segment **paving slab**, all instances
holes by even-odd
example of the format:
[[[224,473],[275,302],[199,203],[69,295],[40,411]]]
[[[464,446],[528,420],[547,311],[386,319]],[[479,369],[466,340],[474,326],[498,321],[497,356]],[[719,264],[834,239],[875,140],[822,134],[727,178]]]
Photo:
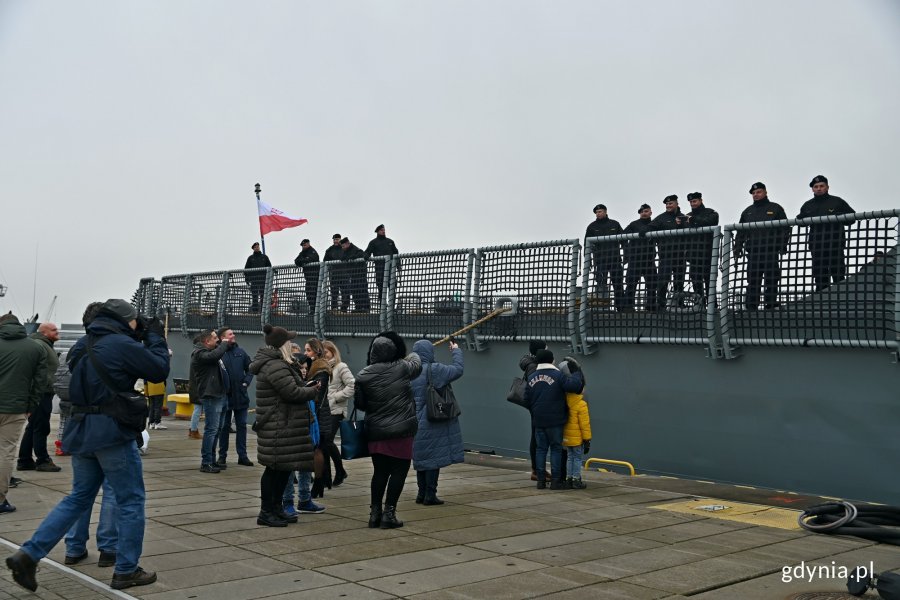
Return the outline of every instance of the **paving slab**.
[[[783,566],[875,563],[879,570],[900,569],[900,549],[854,538],[825,536],[777,529],[752,521],[736,523],[701,514],[683,514],[654,507],[692,497],[683,483],[670,490],[653,478],[585,472],[588,489],[567,491],[536,490],[527,463],[468,454],[466,463],[442,470],[440,494],[447,504],[428,507],[414,503],[415,479],[411,472],[397,509],[406,526],[395,531],[367,528],[371,462],[364,459],[346,462],[350,476],[344,484],[324,493],[325,514],[300,516],[300,523],[280,529],[256,526],[261,467],[240,468],[232,464],[218,476],[198,472],[199,443],[186,437],[187,423],[171,422],[170,430],[153,433],[150,453],[143,458],[148,502],[142,567],[159,572],[157,584],[128,590],[130,596],[155,600],[341,598],[547,598],[576,599],[611,598],[679,600],[689,596],[708,600],[782,598],[792,591],[811,591],[810,586],[786,587],[780,580]],[[8,570],[0,570],[0,600],[34,598],[77,600],[113,596],[106,586],[113,570],[96,567],[97,552],[91,541],[89,561],[68,572],[44,562],[39,573],[40,593],[33,595],[12,584]],[[71,485],[70,459],[62,458],[62,474],[26,473],[27,482],[10,492],[20,511],[0,516],[0,539],[24,542]],[[694,484],[703,496],[740,499],[740,491],[729,487]],[[48,558],[61,561],[65,551],[60,543]],[[91,513],[93,525],[99,517],[99,498]],[[248,438],[251,456],[255,456],[255,435]],[[820,589],[839,590],[844,588],[819,582]],[[0,562],[13,549],[0,546]],[[755,501],[767,496],[756,490]]]

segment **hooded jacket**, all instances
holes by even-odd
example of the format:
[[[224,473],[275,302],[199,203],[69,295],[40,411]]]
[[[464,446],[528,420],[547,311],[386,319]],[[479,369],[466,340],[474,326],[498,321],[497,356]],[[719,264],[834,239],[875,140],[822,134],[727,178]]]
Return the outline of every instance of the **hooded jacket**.
[[[71,374],[69,398],[73,406],[96,406],[115,401],[116,392],[132,391],[137,380],[165,381],[169,374],[170,360],[168,347],[163,337],[148,331],[143,343],[134,338],[135,334],[127,324],[108,316],[100,314],[87,328],[87,335],[78,340],[66,356]],[[79,413],[71,416],[64,430],[62,450],[74,455],[86,455],[121,443],[135,443],[134,432],[120,427],[113,417],[103,414],[87,414]],[[111,390],[100,377],[87,351],[88,340],[93,340],[93,352],[96,359],[103,367],[115,388]]]
[[[356,375],[355,406],[364,411],[368,440],[375,441],[413,437],[417,430],[417,420],[413,395],[410,382],[420,374],[422,369],[421,360],[414,352],[404,358],[405,346],[403,339],[393,332],[385,332],[375,337],[370,345],[368,356],[369,365]]]
[[[249,407],[248,387],[253,378],[253,374],[249,372],[250,358],[246,351],[235,344],[226,350],[221,359],[226,371],[229,382],[228,397],[228,410],[243,410]]]
[[[28,339],[24,326],[13,319],[0,324],[0,414],[22,414],[30,412],[38,405],[40,392],[48,376],[47,367],[47,359],[45,351],[32,340]]]
[[[549,363],[540,363],[532,375],[528,377],[525,393],[525,398],[531,408],[533,425],[537,428],[561,427],[567,423],[568,417],[567,413],[566,392],[580,392],[583,388],[583,377],[580,372],[567,376],[554,365]]]
[[[582,445],[583,442],[592,439],[588,406],[584,398],[583,394],[570,392],[566,394],[566,399],[568,410],[568,420],[564,428],[562,445],[572,447]]]
[[[464,371],[464,363],[462,350],[458,348],[452,350],[452,364],[448,365],[435,361],[433,344],[426,340],[419,340],[414,345],[413,350],[422,360],[422,372],[411,383],[415,400],[418,425],[418,430],[415,436],[413,451],[414,469],[419,470],[439,469],[452,464],[464,462],[464,448],[458,417],[444,422],[432,422],[427,419],[426,402],[429,376],[432,384],[437,390],[445,387],[462,376]]]
[[[269,347],[259,348],[250,366],[250,372],[257,376],[257,421],[262,423],[257,432],[257,455],[259,463],[279,471],[293,471],[314,472],[314,448],[310,432],[312,417],[308,402],[316,397],[316,390],[311,387],[305,387],[299,373],[283,360],[280,351]]]

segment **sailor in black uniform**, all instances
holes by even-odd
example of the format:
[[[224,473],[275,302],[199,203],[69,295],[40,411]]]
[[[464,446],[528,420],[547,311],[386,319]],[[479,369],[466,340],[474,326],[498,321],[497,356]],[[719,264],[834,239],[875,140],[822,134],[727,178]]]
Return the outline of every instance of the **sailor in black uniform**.
[[[765,279],[764,301],[766,310],[776,308],[779,304],[777,300],[781,273],[779,263],[779,256],[787,252],[791,231],[791,227],[775,227],[773,228],[742,230],[738,231],[735,240],[734,251],[737,259],[747,253],[747,286],[745,294],[745,307],[749,310],[758,310],[763,277]],[[787,218],[782,207],[768,199],[766,186],[761,182],[755,182],[749,190],[754,202],[743,211],[740,217],[740,223],[749,223],[780,220]]]
[[[813,276],[817,292],[827,288],[831,282],[837,283],[845,279],[845,231],[846,223],[820,223],[808,226],[808,247],[811,255]],[[855,212],[842,198],[830,195],[828,181],[824,175],[817,175],[810,183],[814,197],[803,204],[797,218],[841,215]]]

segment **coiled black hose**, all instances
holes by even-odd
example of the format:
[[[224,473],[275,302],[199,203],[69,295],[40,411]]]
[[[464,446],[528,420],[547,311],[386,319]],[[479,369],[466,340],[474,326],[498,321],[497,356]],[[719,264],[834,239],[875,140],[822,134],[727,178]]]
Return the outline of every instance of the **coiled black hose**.
[[[810,507],[803,511],[798,519],[799,526],[809,531],[834,535],[849,535],[887,544],[900,545],[900,507],[882,506],[861,506],[846,502],[831,502]]]

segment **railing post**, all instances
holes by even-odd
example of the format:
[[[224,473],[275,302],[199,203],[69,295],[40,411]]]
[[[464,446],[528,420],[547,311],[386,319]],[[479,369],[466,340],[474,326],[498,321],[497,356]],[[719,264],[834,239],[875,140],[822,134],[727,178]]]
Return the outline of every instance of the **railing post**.
[[[260,329],[262,330],[266,323],[268,323],[271,317],[271,307],[273,290],[274,276],[274,269],[271,267],[266,267],[266,280],[264,288],[263,297],[260,303]]]
[[[188,318],[187,317],[190,298],[190,292],[192,284],[192,275],[188,273],[185,277],[181,311],[180,326],[182,334],[185,338],[189,338],[187,327]]]
[[[481,271],[483,263],[483,257],[484,253],[483,249],[479,248],[474,258],[473,271],[473,288],[472,301],[476,303],[480,302],[481,288]],[[480,341],[474,329],[468,335],[470,336],[469,349],[476,351],[481,351],[486,349],[486,344]],[[469,316],[469,320],[466,325],[473,323],[478,317],[476,307],[472,307]]]
[[[580,242],[576,240],[572,245],[571,254],[571,263],[570,286],[567,315],[568,328],[570,339],[570,344],[572,352],[576,352],[579,350],[578,335],[578,328],[576,322],[576,311],[578,311],[578,298],[577,293],[579,269],[580,253],[581,247]]]
[[[711,245],[711,252],[710,279],[705,300],[706,304],[706,317],[705,326],[708,343],[709,357],[715,359],[719,357],[718,339],[720,335],[716,322],[716,303],[717,295],[720,246],[720,241],[722,238],[722,231],[720,227],[716,226],[713,235],[713,242]]]
[[[473,315],[473,299],[474,295],[473,284],[473,276],[475,260],[476,255],[474,249],[468,251],[466,274],[466,279],[464,289],[462,324],[466,325],[474,321]],[[466,347],[469,349],[476,349],[477,343],[474,330],[466,332]]]
[[[895,279],[894,296],[894,311],[895,353],[896,358],[900,363],[900,252],[897,251],[900,249],[900,219],[896,226],[894,252],[894,275]],[[885,253],[885,260],[887,257],[887,253]]]
[[[225,313],[227,309],[227,302],[230,289],[230,273],[226,271],[223,274],[217,305],[217,328],[225,327]]]
[[[732,347],[730,340],[731,336],[731,316],[729,310],[729,297],[730,275],[732,255],[732,244],[731,231],[727,225],[721,239],[721,284],[719,304],[722,347],[724,358],[729,360],[739,357],[737,349]]]
[[[594,248],[594,238],[588,238],[584,240],[584,258],[582,259],[581,278],[581,305],[578,312],[578,328],[581,339],[581,353],[585,355],[594,353],[594,348],[588,341],[588,315],[589,313],[588,300],[591,284],[591,254]]]

